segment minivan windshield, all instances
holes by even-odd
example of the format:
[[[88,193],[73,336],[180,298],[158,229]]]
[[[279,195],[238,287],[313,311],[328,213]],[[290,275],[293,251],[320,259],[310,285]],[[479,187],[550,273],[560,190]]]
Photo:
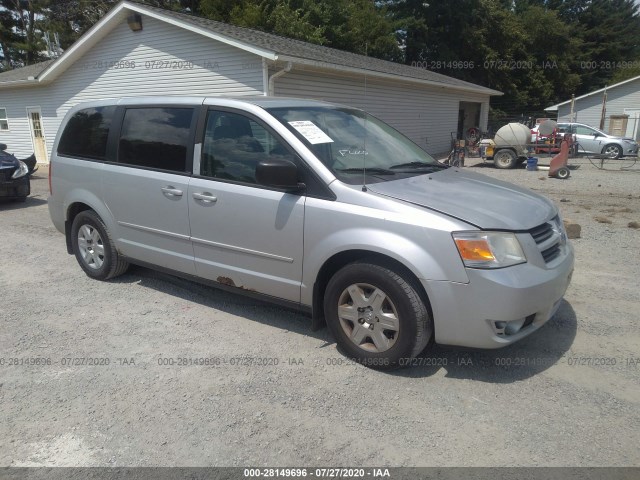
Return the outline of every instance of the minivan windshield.
[[[270,108],[266,110],[300,139],[341,181],[351,184],[374,183],[430,173],[447,168],[398,131],[374,117],[360,110],[340,107],[324,107],[286,107]]]

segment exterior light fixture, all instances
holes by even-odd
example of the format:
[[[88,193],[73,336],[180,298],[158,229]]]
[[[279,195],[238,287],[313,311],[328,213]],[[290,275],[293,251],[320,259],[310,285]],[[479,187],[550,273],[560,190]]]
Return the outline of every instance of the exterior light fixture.
[[[127,17],[127,23],[130,29],[135,32],[137,31],[141,31],[143,27],[142,26],[142,18],[140,14],[136,13],[132,14]]]

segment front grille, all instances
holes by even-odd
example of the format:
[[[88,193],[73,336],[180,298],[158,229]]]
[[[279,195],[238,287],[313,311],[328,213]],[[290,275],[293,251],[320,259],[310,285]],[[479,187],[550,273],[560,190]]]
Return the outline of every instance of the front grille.
[[[557,243],[551,247],[546,249],[541,252],[544,259],[547,264],[559,256],[561,252],[560,247]]]
[[[529,232],[532,236],[537,244],[542,243],[548,239],[553,235],[553,229],[551,223],[545,223],[541,225],[530,230]]]
[[[558,219],[555,219],[551,222],[547,222],[531,229],[529,232],[538,246],[545,263],[549,263],[560,256],[561,252],[560,242],[561,240],[561,234],[553,226],[552,222],[554,222]]]
[[[0,170],[0,182],[6,182],[11,180],[11,177],[16,168],[3,168],[1,169]]]

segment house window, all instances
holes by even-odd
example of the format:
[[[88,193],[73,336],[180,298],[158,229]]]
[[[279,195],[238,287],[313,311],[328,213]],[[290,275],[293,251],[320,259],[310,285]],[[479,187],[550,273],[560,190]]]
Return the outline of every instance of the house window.
[[[9,130],[6,108],[0,108],[0,131],[5,131]]]

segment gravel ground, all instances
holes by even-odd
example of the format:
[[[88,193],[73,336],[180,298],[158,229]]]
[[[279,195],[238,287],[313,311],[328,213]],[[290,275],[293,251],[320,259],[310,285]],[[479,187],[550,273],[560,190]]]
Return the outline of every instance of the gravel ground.
[[[326,330],[311,333],[306,316],[137,267],[118,279],[104,283],[89,280],[66,250],[63,237],[50,223],[46,202],[47,181],[43,173],[32,180],[33,194],[25,204],[0,204],[1,259],[0,286],[4,294],[0,312],[0,402],[2,406],[0,466],[451,466],[640,466],[640,340],[638,291],[640,231],[626,226],[630,221],[640,222],[640,167],[634,172],[600,171],[583,160],[569,180],[546,179],[544,172],[502,171],[467,160],[467,168],[533,188],[557,201],[564,217],[582,225],[582,238],[575,240],[577,259],[573,282],[555,319],[520,343],[499,351],[472,351],[434,346],[422,358],[423,365],[385,374],[349,363],[338,353]],[[214,365],[178,365],[179,359],[207,358]],[[71,359],[94,358],[100,365],[74,365]],[[612,223],[598,223],[597,216]]]

